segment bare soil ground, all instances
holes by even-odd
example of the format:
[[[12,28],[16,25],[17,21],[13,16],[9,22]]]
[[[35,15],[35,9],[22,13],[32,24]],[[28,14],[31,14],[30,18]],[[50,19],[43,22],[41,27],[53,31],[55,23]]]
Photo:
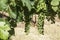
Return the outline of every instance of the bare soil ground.
[[[11,40],[60,40],[60,20],[56,18],[55,22],[56,20],[55,24],[51,24],[50,20],[49,23],[46,19],[44,25],[44,35],[39,34],[38,31],[37,27],[32,27],[31,25],[30,30],[30,32],[27,36],[26,33],[24,31],[24,27],[25,29],[24,24],[25,26],[24,22],[21,22],[16,25],[18,25],[15,29],[15,36],[10,37],[13,39]]]
[[[11,37],[11,40],[60,40],[60,20],[57,17],[55,18],[55,24],[51,24],[50,20],[49,22],[45,19],[45,23],[44,23],[44,35],[42,35],[38,33],[38,30],[37,27],[34,27],[32,26],[30,27],[30,33],[27,36],[26,33],[24,32],[25,30],[24,30],[25,28],[24,26],[25,26],[25,23],[24,22],[20,22],[17,24],[17,27],[15,28],[15,36],[13,36]],[[6,14],[7,16],[8,14]],[[34,17],[33,18],[34,18]],[[34,20],[34,19],[33,19]],[[33,25],[33,24],[32,24]]]

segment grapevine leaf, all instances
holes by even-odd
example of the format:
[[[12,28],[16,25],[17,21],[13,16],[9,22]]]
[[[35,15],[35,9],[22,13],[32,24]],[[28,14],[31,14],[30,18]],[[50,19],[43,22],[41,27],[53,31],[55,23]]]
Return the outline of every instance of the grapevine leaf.
[[[9,34],[8,30],[10,30],[10,28],[8,24],[4,24],[6,23],[2,21],[0,21],[0,39],[7,40],[9,36]]]
[[[0,39],[6,40],[7,38],[8,40],[9,34],[8,32],[1,29],[0,30]]]
[[[51,5],[59,5],[59,0],[55,1],[57,0],[52,0]]]
[[[30,0],[21,0],[23,4],[23,6],[26,6],[29,10],[29,12],[32,8]]]
[[[0,10],[5,10],[7,7],[7,3],[6,5],[7,1],[8,0],[0,0]]]
[[[9,12],[10,17],[15,19],[16,17],[16,12],[13,12],[9,6],[8,10],[8,14]]]

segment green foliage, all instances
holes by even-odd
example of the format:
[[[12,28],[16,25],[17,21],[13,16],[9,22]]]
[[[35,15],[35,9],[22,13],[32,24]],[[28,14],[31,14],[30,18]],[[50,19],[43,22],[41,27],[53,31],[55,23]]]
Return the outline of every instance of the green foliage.
[[[59,0],[55,1],[57,0],[52,0],[51,5],[59,5]]]
[[[26,6],[30,12],[32,8],[32,6],[30,0],[21,0],[23,4],[23,6]]]
[[[9,25],[2,21],[0,23],[0,39],[4,40],[8,40],[9,34],[9,32],[8,32],[10,29]]]
[[[10,7],[8,7],[8,11],[7,12],[9,13],[10,17],[15,19],[16,17],[16,13],[12,11]]]
[[[7,4],[7,0],[0,0],[0,11],[5,10],[7,9],[7,5],[5,4]]]
[[[25,32],[28,32],[30,27],[29,26],[31,19],[31,15],[38,14],[39,18],[38,19],[38,26],[37,24],[39,33],[42,33],[42,35],[44,31],[42,30],[44,30],[43,25],[44,27],[44,23],[45,15],[47,17],[48,21],[51,20],[53,20],[51,21],[55,23],[54,19],[55,20],[54,16],[55,17],[57,13],[60,18],[60,0],[55,1],[57,0],[0,0],[0,11],[4,11],[8,13],[10,15],[8,16],[4,16],[8,18],[7,19],[6,22],[11,23],[8,25],[3,25],[5,24],[4,22],[2,27],[1,25],[0,28],[1,33],[0,36],[1,34],[0,38],[3,39],[5,39],[5,36],[7,36],[6,39],[8,38],[9,33],[7,32],[10,28],[9,29],[9,25],[12,26],[11,29],[15,27],[16,27],[17,23],[17,22],[24,21],[25,23]],[[4,34],[3,38],[1,37],[3,33],[3,36]],[[5,31],[6,29],[6,33]],[[1,19],[0,18],[0,20],[1,20]]]

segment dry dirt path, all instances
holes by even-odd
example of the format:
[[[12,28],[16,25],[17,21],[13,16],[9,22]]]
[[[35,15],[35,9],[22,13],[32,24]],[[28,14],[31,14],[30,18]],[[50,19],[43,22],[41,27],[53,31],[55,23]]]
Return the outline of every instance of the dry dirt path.
[[[60,20],[57,20],[55,24],[51,24],[49,21],[48,23],[45,19],[44,30],[44,35],[39,34],[37,28],[35,27],[30,27],[30,32],[27,36],[26,33],[24,31],[24,24],[23,23],[19,23],[18,25],[19,26],[15,28],[15,38],[14,36],[12,40],[60,40]]]

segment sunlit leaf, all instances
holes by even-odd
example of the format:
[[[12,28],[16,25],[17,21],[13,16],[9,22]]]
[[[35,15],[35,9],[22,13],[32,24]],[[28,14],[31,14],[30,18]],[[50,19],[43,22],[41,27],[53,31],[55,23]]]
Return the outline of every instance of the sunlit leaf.
[[[9,32],[8,32],[10,29],[9,25],[2,21],[0,21],[0,39],[7,40],[9,36]]]
[[[52,0],[51,5],[59,5],[59,0]]]

